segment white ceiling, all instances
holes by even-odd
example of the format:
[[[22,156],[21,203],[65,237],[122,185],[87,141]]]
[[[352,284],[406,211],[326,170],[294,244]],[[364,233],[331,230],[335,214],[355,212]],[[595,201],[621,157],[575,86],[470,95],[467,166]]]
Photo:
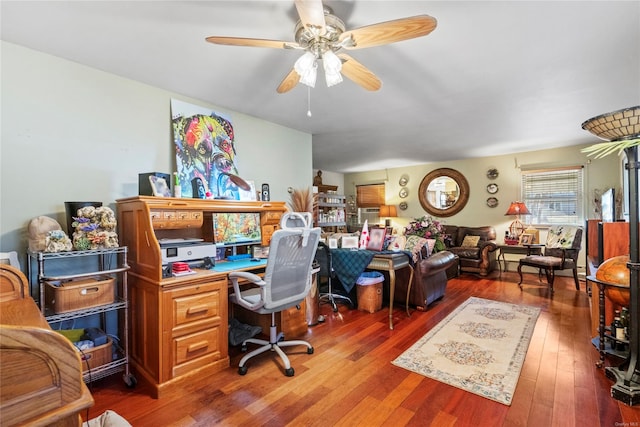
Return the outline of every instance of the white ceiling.
[[[379,22],[428,13],[438,20],[438,27],[428,36],[389,45],[351,51],[350,55],[373,71],[384,82],[380,92],[367,92],[350,81],[326,89],[321,72],[315,89],[310,89],[312,117],[307,117],[307,88],[301,84],[286,94],[276,94],[276,87],[292,67],[301,51],[213,45],[203,40],[212,35],[292,40],[297,15],[292,1],[1,1],[1,39],[119,75],[313,134],[313,168],[344,173],[511,153],[594,142],[594,138],[580,127],[582,122],[595,115],[640,104],[640,1],[507,1],[325,1],[350,29]]]

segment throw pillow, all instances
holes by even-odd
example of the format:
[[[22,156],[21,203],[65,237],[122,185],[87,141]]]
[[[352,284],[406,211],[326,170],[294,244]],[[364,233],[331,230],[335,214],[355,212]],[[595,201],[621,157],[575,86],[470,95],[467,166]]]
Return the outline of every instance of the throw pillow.
[[[404,236],[398,235],[396,236],[391,236],[391,237],[387,246],[386,250],[397,251],[404,250],[404,249],[406,245],[406,237]]]
[[[431,253],[432,255],[436,243],[436,239],[427,239],[426,245],[427,253],[427,257],[431,256]]]
[[[407,236],[407,240],[405,246],[405,251],[411,252],[413,257],[414,262],[417,263],[419,259],[421,250],[423,246],[427,243],[427,239],[415,235]]]
[[[466,235],[463,240],[463,241],[461,245],[463,247],[476,247],[480,239],[480,236],[478,236]]]
[[[573,242],[575,238],[577,231],[577,227],[571,226],[563,226],[553,226],[549,229],[547,237],[546,246],[550,248],[561,248],[568,249],[572,248]]]

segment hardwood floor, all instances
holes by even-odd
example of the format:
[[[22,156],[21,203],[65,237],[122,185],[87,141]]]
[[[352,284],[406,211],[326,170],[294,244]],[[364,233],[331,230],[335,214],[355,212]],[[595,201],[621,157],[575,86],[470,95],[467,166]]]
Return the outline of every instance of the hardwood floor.
[[[277,360],[270,352],[250,361],[248,373],[244,376],[237,375],[237,365],[242,353],[232,347],[231,368],[214,376],[205,377],[158,400],[152,399],[143,386],[128,390],[118,374],[90,385],[96,404],[87,415],[92,419],[108,409],[116,411],[134,426],[209,426],[213,425],[373,426],[582,426],[625,427],[640,426],[640,407],[629,407],[609,397],[612,383],[595,364],[599,357],[591,342],[589,298],[584,290],[576,291],[571,278],[557,277],[554,298],[549,300],[547,287],[539,286],[535,275],[526,275],[523,292],[517,287],[517,273],[509,272],[500,277],[482,278],[467,274],[449,281],[445,297],[425,312],[413,311],[409,318],[399,305],[394,310],[394,331],[388,330],[388,308],[371,314],[341,307],[338,313],[333,313],[328,305],[322,305],[320,312],[326,316],[326,322],[310,327],[305,337],[316,349],[311,356],[301,347],[287,348],[295,373],[295,377],[285,377]],[[511,406],[498,403],[394,366],[390,362],[421,337],[456,307],[471,296],[540,307],[542,311],[536,325]],[[607,360],[606,365],[620,363],[620,360]]]

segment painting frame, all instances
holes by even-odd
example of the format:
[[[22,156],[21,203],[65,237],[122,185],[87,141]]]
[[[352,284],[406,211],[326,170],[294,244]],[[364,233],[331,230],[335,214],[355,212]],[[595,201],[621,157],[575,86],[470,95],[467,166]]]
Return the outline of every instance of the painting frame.
[[[337,249],[338,247],[338,239],[334,238],[329,238],[328,243],[329,248],[332,249]]]
[[[150,184],[152,191],[153,196],[160,197],[171,197],[171,191],[168,184],[164,178],[155,176],[156,175],[151,175],[147,178],[149,178]]]
[[[353,249],[357,249],[358,247],[359,242],[358,237],[354,236],[343,236],[341,239],[341,246],[342,248]]]
[[[519,245],[530,245],[534,243],[534,240],[535,238],[533,234],[525,233],[523,233],[520,237]]]
[[[379,228],[372,228],[369,232],[369,240],[366,249],[373,251],[381,251],[383,247],[387,231],[385,227]]]

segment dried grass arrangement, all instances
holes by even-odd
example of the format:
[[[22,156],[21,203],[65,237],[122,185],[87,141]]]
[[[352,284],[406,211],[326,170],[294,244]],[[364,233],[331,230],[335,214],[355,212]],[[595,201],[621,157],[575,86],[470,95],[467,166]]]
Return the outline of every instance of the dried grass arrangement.
[[[308,212],[312,213],[313,209],[313,199],[312,192],[310,188],[305,188],[303,189],[294,189],[290,194],[290,200],[288,204],[290,209],[294,212]]]

